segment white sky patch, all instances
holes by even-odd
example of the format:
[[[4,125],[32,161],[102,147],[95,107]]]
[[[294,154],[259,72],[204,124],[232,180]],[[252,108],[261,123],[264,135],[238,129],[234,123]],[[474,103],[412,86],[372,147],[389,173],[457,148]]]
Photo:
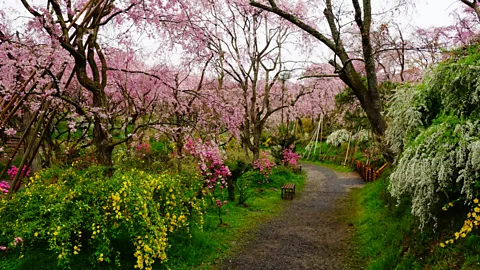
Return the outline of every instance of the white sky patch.
[[[453,18],[449,15],[454,11],[464,8],[464,4],[457,0],[417,0],[404,15],[392,19],[401,26],[407,34],[417,27],[426,28],[436,26],[444,26],[452,24]],[[181,56],[181,49],[177,48],[174,52],[166,50],[166,47],[163,41],[154,40],[139,34],[138,41],[139,49],[145,53],[152,55],[146,58],[147,64],[153,64],[153,62],[162,62],[166,64],[174,64],[179,63]],[[331,52],[318,42],[318,45],[314,44],[315,48],[311,48],[310,53],[300,52],[295,45],[286,46],[283,54],[283,58],[288,61],[324,62],[329,60],[331,56]],[[30,16],[19,0],[0,0],[0,9],[5,10],[15,18],[14,23],[14,27],[22,27]],[[396,1],[392,0],[372,0],[372,5],[374,11],[383,10],[387,7],[391,7]],[[44,4],[44,1],[36,0],[29,0],[30,3]],[[300,67],[297,63],[291,68]],[[348,0],[344,2],[350,4]],[[385,19],[389,15],[384,15]],[[142,45],[145,48],[141,49]]]

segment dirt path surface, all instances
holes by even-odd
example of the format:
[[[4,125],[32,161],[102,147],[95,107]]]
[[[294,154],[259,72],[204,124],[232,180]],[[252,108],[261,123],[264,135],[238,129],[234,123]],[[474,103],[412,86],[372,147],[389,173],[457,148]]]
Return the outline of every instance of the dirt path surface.
[[[244,270],[251,269],[333,269],[360,269],[361,267],[348,258],[353,250],[348,243],[351,229],[341,214],[345,209],[344,201],[348,191],[352,188],[361,186],[364,182],[354,173],[339,173],[327,168],[309,164],[302,164],[308,175],[305,187],[301,195],[297,195],[292,202],[279,217],[263,225],[255,234],[251,241],[246,243],[242,251],[233,257],[224,260],[222,269],[240,269]]]

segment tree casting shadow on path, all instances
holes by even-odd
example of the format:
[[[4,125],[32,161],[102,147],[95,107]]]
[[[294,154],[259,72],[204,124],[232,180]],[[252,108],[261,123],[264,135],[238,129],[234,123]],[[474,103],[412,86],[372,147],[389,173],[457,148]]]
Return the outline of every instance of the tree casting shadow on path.
[[[363,181],[353,173],[338,173],[330,169],[310,164],[302,164],[308,175],[305,187],[301,195],[297,194],[292,203],[279,217],[263,225],[255,234],[253,240],[249,241],[240,252],[233,257],[223,260],[222,269],[276,269],[360,269],[360,265],[346,257],[354,252],[349,244],[350,228],[341,215],[346,206],[344,202],[349,189],[363,185]]]

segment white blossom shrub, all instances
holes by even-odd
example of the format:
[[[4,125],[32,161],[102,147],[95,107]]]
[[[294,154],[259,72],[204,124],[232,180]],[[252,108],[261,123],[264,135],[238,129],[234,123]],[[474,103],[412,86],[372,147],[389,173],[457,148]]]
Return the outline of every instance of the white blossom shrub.
[[[432,220],[436,226],[437,214],[447,202],[459,200],[469,204],[480,192],[480,55],[477,48],[473,50],[467,49],[469,54],[465,55],[465,50],[461,50],[457,56],[442,63],[432,71],[420,85],[407,87],[398,90],[390,102],[388,116],[391,121],[386,136],[392,150],[396,156],[396,167],[390,177],[390,184],[389,188],[391,195],[399,199],[406,197],[411,198],[412,214],[419,219],[421,229]]]
[[[327,144],[337,146],[337,147],[341,145],[341,143],[346,142],[349,140],[350,133],[346,130],[345,129],[341,129],[333,132],[327,137]]]
[[[357,132],[354,136],[355,140],[357,140],[359,142],[365,142],[369,140],[370,138],[370,136],[369,131],[365,130],[366,129],[361,129],[361,130]]]
[[[391,121],[385,135],[393,153],[394,153],[397,158],[401,153],[406,142],[411,135],[418,133],[419,129],[422,125],[422,110],[427,111],[428,110],[424,102],[424,98],[421,97],[421,92],[416,88],[405,88],[397,89],[397,91],[389,103],[389,110],[387,114]]]
[[[435,213],[439,208],[440,199],[443,194],[448,198],[450,194],[458,192],[464,195],[467,200],[471,200],[475,194],[474,186],[479,176],[478,172],[480,151],[480,140],[478,136],[480,131],[480,121],[455,123],[456,117],[451,117],[438,124],[435,124],[420,132],[415,141],[407,147],[399,161],[398,165],[390,177],[390,193],[398,198],[408,194],[412,199],[412,215],[419,217],[422,228],[431,219],[435,220]]]

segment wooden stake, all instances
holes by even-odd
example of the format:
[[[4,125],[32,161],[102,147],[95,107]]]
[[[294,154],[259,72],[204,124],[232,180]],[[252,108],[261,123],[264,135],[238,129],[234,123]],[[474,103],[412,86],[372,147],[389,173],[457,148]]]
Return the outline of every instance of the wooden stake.
[[[350,133],[347,149],[345,159],[343,163],[343,166],[346,166],[346,161],[347,163],[349,151],[352,137],[352,132],[350,132]]]
[[[314,150],[313,155],[315,155],[317,146],[319,132],[321,123],[321,117],[319,123],[319,124],[317,128],[315,141],[314,144]]]
[[[0,179],[1,179],[7,170],[14,158],[20,147],[20,146],[24,141],[28,132],[33,124],[40,111],[40,107],[33,116],[20,140],[14,150],[4,167],[2,171],[0,173]]]
[[[322,151],[323,142],[322,138],[323,140],[323,125],[324,117],[322,113],[321,117],[321,121],[320,134],[320,144],[319,155],[319,159],[320,159]]]
[[[12,182],[12,186],[15,190],[15,188],[20,180],[21,183],[20,175],[22,174],[23,168],[27,161],[29,154],[32,152],[34,143],[36,138],[36,135],[30,144],[29,144],[21,161],[19,166],[18,171]],[[45,110],[40,116],[34,129],[33,134],[35,135],[39,132],[40,128],[42,125],[44,117],[45,117],[46,111],[49,106],[50,102],[48,100],[44,105],[46,106],[40,106]],[[9,192],[10,197],[13,192]]]

